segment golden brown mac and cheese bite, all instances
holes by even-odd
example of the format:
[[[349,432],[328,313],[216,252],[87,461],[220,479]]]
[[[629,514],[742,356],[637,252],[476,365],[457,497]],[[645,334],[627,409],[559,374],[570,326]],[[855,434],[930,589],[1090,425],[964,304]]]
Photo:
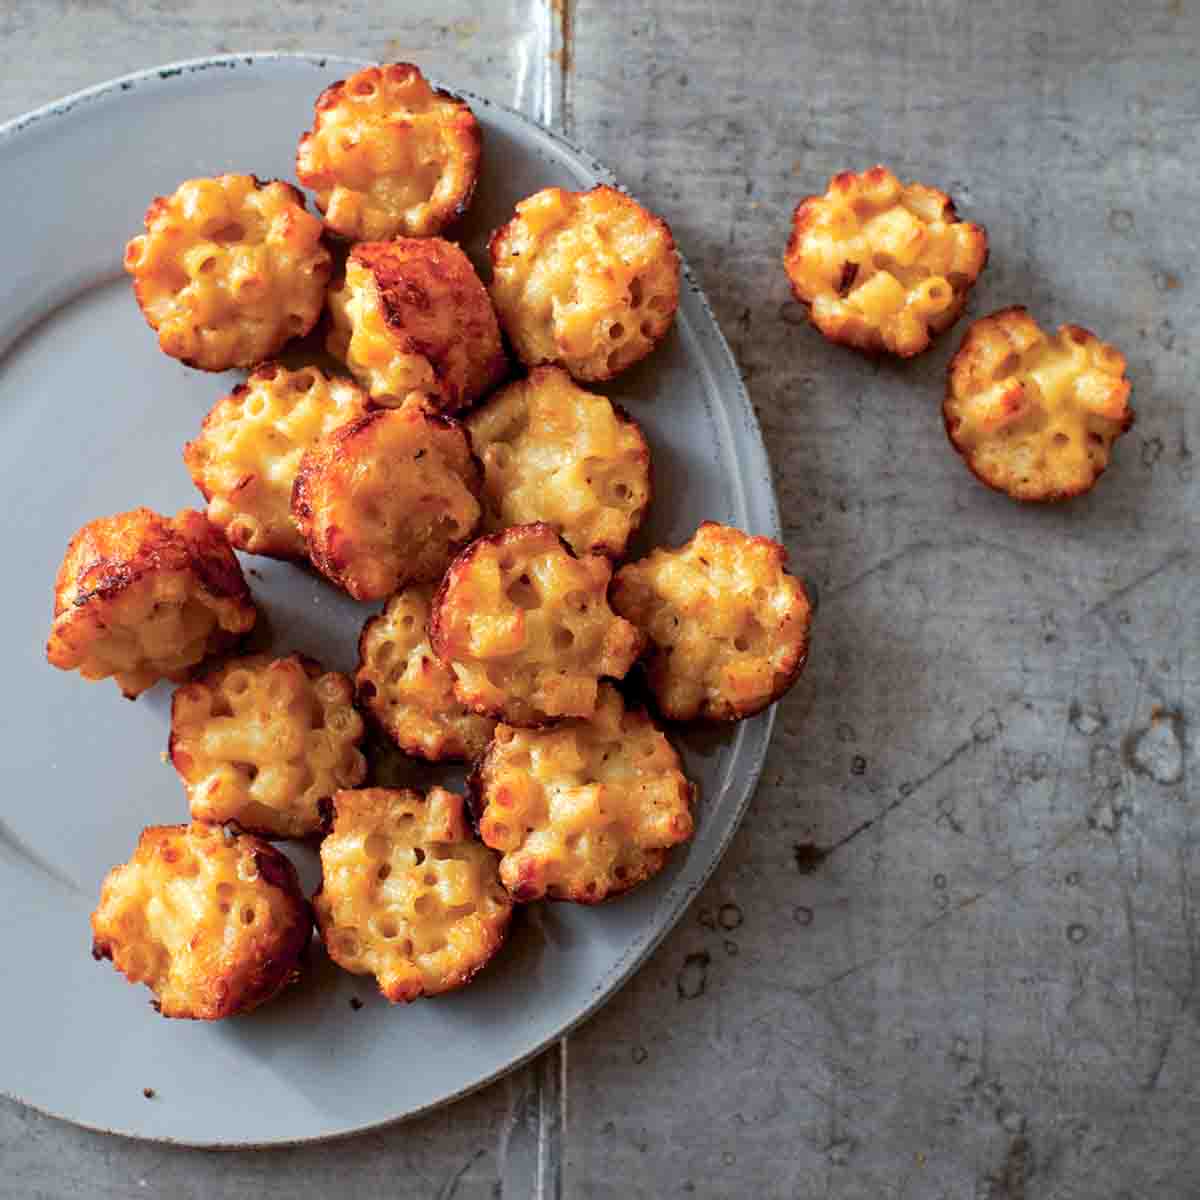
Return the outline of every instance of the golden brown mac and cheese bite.
[[[413,404],[401,409],[376,410],[323,437],[302,459],[293,491],[292,512],[316,569],[359,601],[383,599],[407,583],[438,580],[455,553],[470,539],[480,520],[481,470],[471,451],[468,436],[458,423]]]
[[[673,321],[679,297],[679,261],[668,224],[613,187],[602,185],[582,194],[549,187],[518,203],[515,216],[492,235],[490,250],[493,266],[492,299],[514,348],[524,364],[559,363],[579,380],[607,380],[647,355],[665,336]]]
[[[483,841],[501,852],[500,879],[518,901],[552,898],[594,904],[626,891],[659,872],[671,847],[691,837],[693,787],[683,775],[678,755],[644,711],[626,708],[617,689],[602,683],[594,716],[539,730],[524,730],[502,724],[470,781],[471,797]]]
[[[960,221],[947,194],[919,183],[902,184],[890,170],[879,165],[863,173],[843,172],[831,178],[826,194],[806,197],[796,207],[784,262],[796,299],[806,306],[811,321],[829,340],[869,352],[888,352],[905,358],[921,352],[962,314],[970,289],[987,262],[987,234],[981,226]]]
[[[327,378],[313,366],[294,372],[275,362],[260,367],[248,380],[218,402],[205,418],[199,436],[185,446],[183,458],[195,484],[208,502],[208,519],[221,528],[235,549],[283,559],[306,559],[306,546],[291,517],[291,494],[302,455],[321,437],[367,412],[368,402],[362,391],[347,379]]]
[[[322,885],[312,900],[321,937],[331,958],[350,973],[375,975],[382,993],[392,1002],[406,1002],[465,986],[483,968],[504,942],[513,902],[499,880],[496,854],[472,837],[461,797],[436,786],[426,797],[412,790],[376,788],[336,793],[332,829],[321,845]]]
[[[455,697],[453,673],[433,652],[427,633],[434,587],[428,584],[411,584],[390,599],[382,613],[368,620],[359,639],[359,665],[356,678],[358,700],[384,732],[403,752],[429,761],[474,760],[486,749],[495,728],[495,720],[470,711]]]
[[[224,175],[216,178],[185,180],[172,196],[156,198],[145,214],[146,233],[133,238],[126,247],[124,263],[133,280],[137,300],[163,351],[193,367],[211,371],[254,366],[275,355],[288,340],[309,333],[320,315],[332,260],[321,240],[322,223],[305,209],[302,193],[281,180],[264,183],[250,175]]]
[[[398,406],[414,393],[422,395],[433,409],[450,412],[470,405],[505,377],[507,366],[496,317],[486,290],[463,252],[454,244],[435,238],[356,245],[347,262],[344,279],[330,289],[328,301],[332,321],[326,347],[349,368],[378,405]]]
[[[131,860],[111,871],[103,883],[99,905],[91,917],[94,958],[109,959],[131,984],[144,983],[155,996],[154,1005],[165,1017],[215,1020],[246,1013],[267,1002],[300,976],[301,958],[311,937],[312,915],[291,862],[268,843],[228,828],[195,823],[144,829]]]
[[[1107,467],[1114,442],[1134,424],[1125,359],[1118,350],[1079,326],[1063,325],[1054,337],[1047,336],[1023,307],[1011,307],[974,322],[950,365],[943,411],[949,439],[974,474],[985,484],[1021,501],[1058,501],[1089,491]]]
[[[647,677],[661,713],[671,719],[737,720],[755,714],[783,695],[795,682],[806,661],[811,610],[803,585],[785,570],[787,551],[775,541],[706,521],[686,544],[676,549],[656,549],[646,558],[623,566],[614,577],[611,604],[650,638]]]
[[[436,234],[467,210],[474,190],[481,156],[481,131],[467,103],[447,92],[432,88],[415,65],[401,63],[368,67],[326,89],[316,100],[314,127],[303,135],[297,153],[297,179],[314,193],[329,229],[350,240],[384,240],[398,235],[425,236]]]
[[[611,611],[606,596],[612,566],[600,555],[576,558],[548,524],[529,524],[476,540],[451,564],[434,599],[429,634],[433,649],[455,674],[455,694],[469,709],[520,726],[536,726],[562,717],[590,717],[594,711],[600,677],[623,678],[637,657],[643,641],[634,626]]]
[[[54,620],[47,647],[47,660],[58,669],[76,670],[89,681],[112,677],[130,700],[163,678],[181,683],[204,657],[226,649],[254,626],[258,612],[238,563],[223,534],[200,513],[187,509],[168,519],[145,507],[88,522],[71,540],[55,581]]]
[[[175,692],[172,707],[169,755],[187,790],[192,819],[212,823],[236,822],[242,829],[267,838],[305,838],[322,829],[321,804],[339,789],[358,786],[366,776],[367,764],[358,747],[364,735],[363,721],[353,706],[353,682],[341,672],[324,672],[318,663],[299,655],[273,660],[265,654],[234,659]]]
[[[528,378],[508,385],[465,419],[474,447],[484,466],[484,528],[492,533],[511,526],[542,521],[552,525],[577,554],[599,553],[619,558],[644,517],[651,495],[650,450],[637,422],[605,398],[580,388],[565,370],[550,366],[533,369]]]

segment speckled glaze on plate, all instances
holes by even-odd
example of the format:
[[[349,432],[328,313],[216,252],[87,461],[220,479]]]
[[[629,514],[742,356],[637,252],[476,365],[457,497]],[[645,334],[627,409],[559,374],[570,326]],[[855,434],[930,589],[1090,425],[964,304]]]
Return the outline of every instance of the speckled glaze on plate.
[[[111,682],[87,684],[44,663],[53,578],[69,536],[87,519],[145,504],[166,512],[201,504],[179,457],[207,409],[238,380],[189,370],[160,354],[120,268],[122,251],[150,199],[188,177],[236,170],[289,179],[296,142],[319,90],[362,64],[332,57],[259,54],[220,57],[153,69],[78,94],[0,127],[0,172],[21,182],[0,233],[0,422],[1,535],[8,567],[2,598],[9,700],[0,734],[8,788],[0,819],[0,952],[7,967],[0,1033],[0,1091],[77,1124],[133,1136],[206,1146],[282,1144],[344,1135],[418,1113],[486,1083],[535,1054],[601,1005],[677,921],[722,854],[756,785],[771,732],[772,712],[731,728],[679,736],[688,772],[700,785],[697,834],[658,879],[595,911],[560,903],[522,913],[507,947],[469,989],[396,1009],[375,994],[372,980],[338,972],[316,946],[305,982],[253,1016],[212,1024],[162,1020],[148,1005],[149,994],[90,958],[89,914],[106,870],[128,857],[143,826],[187,820],[184,792],[164,758],[171,688],[161,684],[131,705]],[[706,517],[778,537],[778,516],[761,435],[728,347],[687,269],[677,327],[653,356],[602,390],[629,408],[646,429],[654,454],[656,502],[634,550],[684,539]],[[484,168],[473,209],[457,234],[479,264],[489,231],[508,217],[516,201],[543,186],[589,187],[612,176],[576,146],[507,109],[465,92],[484,128]],[[295,567],[247,556],[248,579],[267,615],[274,650],[302,651],[349,670],[361,624],[377,607],[356,604]],[[314,854],[286,846],[310,889],[317,877]]]

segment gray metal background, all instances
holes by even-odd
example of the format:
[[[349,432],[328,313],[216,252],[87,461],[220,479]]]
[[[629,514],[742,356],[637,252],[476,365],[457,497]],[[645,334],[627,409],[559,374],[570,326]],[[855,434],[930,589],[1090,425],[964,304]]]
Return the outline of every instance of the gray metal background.
[[[783,707],[766,773],[741,832],[703,897],[628,988],[562,1048],[496,1086],[428,1118],[332,1146],[223,1155],[106,1139],[0,1101],[0,1197],[259,1197],[275,1189],[295,1197],[788,1197],[1049,1200],[1195,1197],[1200,1191],[1197,877],[1195,540],[1197,416],[1200,13],[1185,0],[993,4],[554,0],[286,3],[0,0],[0,121],[76,88],[153,63],[229,49],[299,49],[402,58],[566,128],[670,221],[735,348],[769,440],[793,562],[820,587],[819,626],[810,668]],[[948,189],[991,236],[992,256],[972,313],[1024,301],[1043,323],[1080,322],[1127,353],[1139,422],[1091,496],[1053,511],[1020,508],[975,484],[944,443],[937,403],[955,333],[914,364],[874,364],[827,345],[805,328],[778,266],[792,204],[838,169],[882,162]],[[37,986],[8,963],[6,986]]]

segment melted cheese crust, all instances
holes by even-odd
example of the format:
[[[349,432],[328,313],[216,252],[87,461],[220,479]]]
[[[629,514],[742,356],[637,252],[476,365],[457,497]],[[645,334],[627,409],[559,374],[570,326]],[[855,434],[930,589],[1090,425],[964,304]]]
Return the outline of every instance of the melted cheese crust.
[[[574,557],[549,525],[532,523],[478,539],[451,564],[435,598],[430,625],[431,642],[437,655],[454,671],[456,696],[469,708],[519,726],[534,726],[560,717],[589,717],[594,713],[600,677],[623,678],[636,659],[643,643],[635,627],[612,612],[606,597],[612,566],[601,556]]]
[[[602,683],[594,716],[587,721],[571,721],[543,730],[523,730],[500,724],[492,745],[472,779],[473,798],[484,843],[501,851],[500,877],[520,902],[546,897],[594,904],[633,887],[661,870],[670,847],[690,838],[693,830],[691,810],[694,789],[683,774],[677,753],[643,710],[627,710],[616,688]]]
[[[364,734],[363,722],[353,705],[353,686],[347,675],[324,671],[315,661],[296,655],[272,661],[267,655],[237,658],[176,691],[173,699],[169,753],[187,789],[192,819],[212,823],[237,822],[243,829],[270,838],[303,838],[321,831],[321,803],[339,789],[355,787],[366,777],[366,761],[358,748]]]
[[[402,408],[373,411],[320,440],[302,459],[293,493],[292,512],[317,569],[356,599],[367,601],[384,598],[408,583],[438,580],[455,553],[473,535],[480,518],[481,473],[462,426],[448,418],[430,413],[418,402]]]
[[[291,863],[267,843],[252,836],[196,823],[144,829],[131,860],[111,871],[102,885],[100,902],[91,919],[94,957],[108,958],[130,983],[144,983],[155,994],[155,1005],[165,1017],[215,1020],[253,1010],[298,978],[301,955],[311,938],[311,915]]]
[[[495,727],[495,721],[467,710],[454,695],[454,675],[433,652],[427,631],[433,593],[432,585],[410,585],[391,598],[382,613],[366,622],[359,641],[359,666],[356,678],[358,699],[392,741],[406,753],[431,761],[476,759],[486,749]]]
[[[164,677],[180,683],[205,656],[226,648],[255,625],[257,610],[237,561],[222,533],[199,512],[185,509],[170,520],[145,507],[90,522],[72,537],[55,582],[54,620],[47,646],[47,660],[56,668],[78,671],[86,680],[114,679],[131,700]]]
[[[493,264],[492,299],[514,348],[525,364],[560,363],[578,380],[607,380],[647,355],[669,330],[679,301],[679,261],[668,224],[616,189],[602,184],[583,194],[549,187],[518,203],[515,217],[492,235],[490,250]]]
[[[803,585],[785,571],[786,550],[776,542],[711,522],[704,522],[690,541],[678,549],[656,549],[646,558],[623,566],[613,579],[612,606],[648,635],[652,646],[647,676],[661,712],[670,719],[739,719],[757,713],[784,694],[795,681],[806,662],[811,611]]]
[[[303,135],[297,153],[297,179],[314,193],[329,229],[354,241],[435,235],[467,209],[476,183],[481,151],[481,132],[468,104],[447,92],[432,89],[416,66],[403,63],[369,67],[326,89],[316,101],[314,127]]]
[[[218,402],[204,420],[200,435],[185,447],[183,457],[193,481],[208,501],[208,519],[224,530],[231,545],[240,550],[284,559],[306,559],[306,544],[292,521],[290,506],[293,486],[302,455],[321,437],[367,412],[367,398],[353,383],[340,378],[327,378],[314,367],[293,371],[273,362],[258,369],[248,380]]]
[[[784,262],[796,298],[808,307],[811,321],[830,340],[870,352],[886,351],[906,358],[922,351],[961,315],[970,289],[987,262],[987,234],[981,226],[960,221],[949,195],[916,182],[904,185],[885,167],[877,166],[859,175],[847,171],[833,177],[824,196],[808,196],[797,205]]]
[[[470,405],[502,379],[508,369],[496,317],[486,290],[464,253],[452,243],[432,238],[357,245],[347,262],[345,278],[328,292],[331,325],[326,347],[349,368],[377,403],[390,406],[402,404],[415,392],[423,396],[432,408],[450,412]]]
[[[503,944],[513,904],[499,880],[495,853],[473,839],[466,821],[463,798],[436,786],[425,798],[411,790],[376,788],[336,793],[333,829],[321,844],[322,886],[312,900],[322,939],[331,958],[353,974],[374,974],[384,995],[393,1002],[406,1002],[465,986]]]
[[[303,196],[294,186],[278,181],[263,183],[249,175],[223,175],[216,178],[185,180],[172,196],[156,198],[145,214],[146,233],[133,238],[125,248],[125,269],[132,275],[137,299],[148,324],[158,332],[161,350],[193,367],[214,371],[254,366],[274,355],[289,339],[307,334],[319,318],[332,259],[321,241],[322,223],[305,209]]]
[[[578,388],[567,372],[557,367],[534,368],[527,379],[512,383],[471,414],[466,422],[475,449],[484,464],[484,528],[493,533],[515,525],[542,522],[552,525],[577,554],[601,553],[618,558],[644,517],[651,494],[650,450],[637,423],[603,397]]]
[[[1022,307],[998,312],[973,323],[951,365],[943,410],[949,438],[976,476],[990,486],[1020,500],[1047,501],[1064,499],[1088,491],[1107,467],[1114,442],[1133,425],[1134,415],[1128,404],[1132,384],[1125,377],[1126,362],[1120,352],[1085,329],[1064,324],[1054,338],[1048,337]]]

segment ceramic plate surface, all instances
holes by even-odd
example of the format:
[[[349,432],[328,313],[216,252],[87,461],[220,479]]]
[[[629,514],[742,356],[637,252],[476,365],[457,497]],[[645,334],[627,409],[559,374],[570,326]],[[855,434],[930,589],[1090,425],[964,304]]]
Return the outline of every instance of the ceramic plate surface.
[[[192,176],[242,171],[287,179],[317,92],[360,64],[331,58],[254,55],[205,60],[145,72],[72,97],[0,128],[0,170],[12,199],[0,230],[0,544],[4,546],[3,623],[8,694],[0,735],[6,785],[0,816],[0,954],[6,970],[0,1022],[0,1091],[76,1123],[133,1136],[221,1146],[294,1142],[344,1134],[420,1112],[491,1080],[537,1052],[603,1003],[677,920],[728,844],[758,777],[773,723],[770,713],[718,733],[687,733],[679,740],[700,793],[696,837],[651,884],[596,911],[559,903],[521,914],[509,944],[472,986],[454,995],[394,1009],[374,993],[373,980],[341,973],[316,948],[306,981],[255,1015],[214,1024],[163,1020],[149,1006],[147,993],[91,959],[88,918],[106,871],[129,856],[142,826],[187,820],[183,789],[164,757],[171,690],[162,684],[131,704],[110,681],[88,684],[44,661],[55,572],[71,533],[90,519],[145,504],[165,513],[202,504],[181,463],[181,449],[211,405],[239,379],[188,370],[162,354],[136,306],[120,258],[150,199]],[[706,517],[778,537],[778,518],[760,433],[731,355],[700,292],[688,283],[674,332],[652,357],[604,389],[643,422],[653,450],[656,494],[652,516],[635,549],[682,540]],[[479,264],[487,235],[522,197],[548,184],[583,189],[610,176],[583,152],[510,110],[468,95],[484,130],[484,172],[462,239]],[[295,568],[265,559],[243,558],[278,651],[303,650],[335,668],[352,670],[357,632],[370,612]],[[315,855],[286,847],[310,888],[316,883]]]

